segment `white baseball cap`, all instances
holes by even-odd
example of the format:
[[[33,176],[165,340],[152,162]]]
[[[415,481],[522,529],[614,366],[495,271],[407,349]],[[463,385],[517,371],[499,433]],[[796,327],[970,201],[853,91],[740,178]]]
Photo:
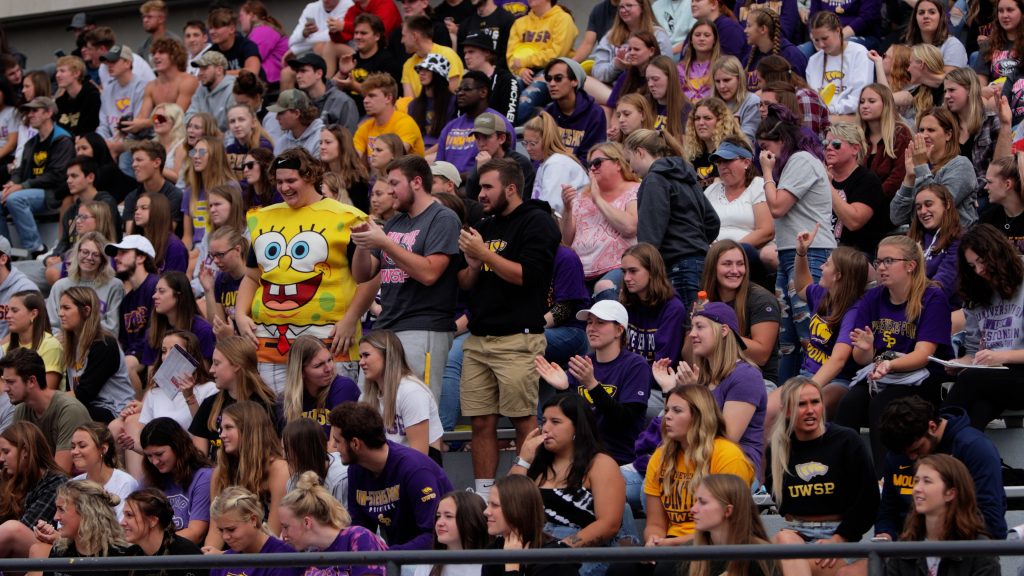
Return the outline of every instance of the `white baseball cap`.
[[[602,300],[597,302],[589,309],[580,310],[576,315],[577,320],[586,321],[591,314],[602,320],[607,321],[615,322],[619,324],[624,328],[628,328],[628,313],[624,306],[619,302],[615,300]]]
[[[145,236],[139,235],[129,235],[124,237],[120,243],[113,243],[109,244],[104,248],[104,252],[109,256],[116,256],[119,250],[135,250],[156,259],[155,249],[152,244]]]

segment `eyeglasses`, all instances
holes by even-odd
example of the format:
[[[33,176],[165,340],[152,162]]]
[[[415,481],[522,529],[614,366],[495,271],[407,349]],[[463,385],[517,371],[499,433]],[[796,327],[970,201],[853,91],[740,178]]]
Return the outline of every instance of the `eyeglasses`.
[[[214,251],[209,252],[209,256],[214,260],[218,260],[222,259],[234,249],[226,251],[218,252],[212,252]]]
[[[611,161],[611,159],[606,157],[598,157],[590,160],[588,166],[590,170],[598,170],[602,164],[606,161]]]
[[[528,148],[535,147],[540,145],[540,141],[526,140],[524,138],[523,143],[524,147]]]
[[[89,214],[79,214],[75,216],[76,221],[83,221],[96,218],[93,215]]]
[[[833,140],[824,142],[826,145],[831,147],[834,150],[838,150],[842,147],[843,141],[837,139],[833,139]]]
[[[246,170],[250,170],[254,168],[257,164],[255,161],[250,161],[248,162],[244,162],[241,166]]]
[[[154,124],[164,123],[168,122],[168,117],[161,114],[154,114],[151,119]]]
[[[207,156],[207,149],[194,148],[188,152],[188,156],[191,158],[199,157],[200,158]]]
[[[557,74],[547,77],[550,82],[560,83],[568,78],[567,77],[567,76],[563,74]]]
[[[912,261],[911,259],[901,258],[894,258],[889,257],[882,259],[875,259],[872,263],[873,267],[877,269],[883,266],[887,268],[891,267],[895,262],[908,262]]]
[[[78,251],[79,259],[82,260],[99,260],[102,255],[98,252],[94,252],[86,250],[81,249]]]

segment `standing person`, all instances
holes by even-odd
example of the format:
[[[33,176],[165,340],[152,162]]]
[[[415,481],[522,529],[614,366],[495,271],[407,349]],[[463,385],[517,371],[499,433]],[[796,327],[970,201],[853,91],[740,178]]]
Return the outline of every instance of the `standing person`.
[[[460,394],[463,413],[472,419],[474,444],[473,463],[476,492],[485,495],[494,481],[497,464],[497,422],[500,414],[510,418],[517,431],[517,445],[521,445],[532,428],[538,402],[538,378],[532,360],[547,348],[543,333],[546,294],[551,282],[554,257],[559,240],[558,228],[547,212],[538,202],[522,200],[523,176],[516,161],[496,158],[479,168],[481,203],[486,213],[494,217],[460,233],[459,246],[467,259],[467,267],[459,272],[459,287],[469,292],[470,335],[464,343],[464,358]]]
[[[822,387],[807,377],[794,377],[781,387],[782,417],[777,419],[769,434],[765,482],[787,523],[773,538],[773,543],[782,544],[858,542],[870,527],[878,507],[879,497],[869,453],[856,431],[826,422]],[[835,557],[816,560],[797,559],[781,561],[788,574],[833,574],[838,568]]]
[[[936,453],[918,460],[915,468],[913,490],[914,504],[900,537],[901,541],[971,541],[988,539],[975,494],[975,489],[970,472],[964,464],[952,456]],[[971,557],[895,557],[887,559],[886,576],[901,576],[925,572],[930,573],[992,575],[1000,574],[998,559],[991,556]]]
[[[282,400],[284,420],[288,423],[304,418],[311,419],[322,427],[325,439],[329,436],[329,416],[332,409],[346,401],[355,401],[359,399],[360,392],[355,382],[350,378],[337,374],[330,350],[321,340],[307,336],[299,336],[294,343],[288,359],[288,377]]]
[[[96,293],[91,288],[76,286],[65,291],[61,298],[58,315],[64,335],[64,349],[63,358],[67,371],[68,390],[87,407],[91,418],[105,424],[113,420],[134,396],[134,390],[130,382],[123,354],[115,337],[101,327],[101,309]]]
[[[305,149],[297,148],[286,151],[276,158],[271,170],[284,201],[250,213],[248,221],[252,244],[246,263],[248,271],[239,287],[235,320],[239,333],[257,347],[261,374],[265,382],[278,393],[284,389],[286,374],[285,361],[295,336],[305,333],[329,343],[336,362],[354,362],[357,354],[355,344],[359,336],[358,320],[368,306],[376,289],[357,288],[349,272],[348,250],[350,227],[365,215],[356,209],[322,197],[316,186],[322,175],[322,164]],[[300,226],[332,220],[344,226],[302,230]],[[295,253],[286,261],[282,261],[287,245],[301,245],[309,251]],[[327,266],[331,274],[330,282],[325,282],[322,266]],[[288,269],[278,265],[287,261]]]
[[[282,65],[286,60],[285,56],[289,48],[288,37],[285,33],[281,22],[271,15],[262,1],[258,0],[247,0],[239,9],[238,19],[242,33],[258,47],[262,67],[267,82],[272,89],[279,87]]]
[[[859,99],[858,113],[859,123],[865,135],[866,149],[861,163],[882,181],[882,191],[890,201],[896,193],[905,175],[904,154],[913,137],[911,130],[897,113],[892,91],[885,84],[871,83],[862,89]]]
[[[56,103],[50,97],[38,97],[21,106],[21,113],[28,118],[28,125],[38,133],[27,140],[18,167],[12,174],[11,179],[0,190],[0,236],[10,238],[7,220],[9,215],[14,222],[22,248],[26,250],[33,259],[47,251],[47,247],[42,243],[34,213],[57,207],[67,194],[66,173],[67,166],[74,155],[74,143],[70,133],[55,123],[54,117],[58,111]]]
[[[375,407],[370,404],[347,402],[332,411],[330,418],[332,443],[338,447],[343,463],[349,466],[348,504],[353,523],[373,531],[380,529],[392,550],[425,550],[430,548],[438,500],[453,489],[443,469],[427,456],[417,451],[386,440],[383,420]]]
[[[799,343],[809,338],[809,318],[806,312],[806,303],[797,297],[793,286],[797,235],[818,226],[830,228],[829,216],[832,208],[830,180],[825,166],[821,160],[821,151],[813,140],[802,132],[792,113],[780,105],[770,104],[767,116],[758,129],[757,139],[760,150],[760,166],[765,178],[765,197],[776,226],[776,244],[779,256],[779,265],[776,281],[776,296],[782,306],[783,320],[779,337],[781,358],[778,379],[783,382],[797,373],[801,355]],[[834,234],[822,234],[815,237],[806,255],[815,281],[820,280],[820,268],[836,244]]]
[[[113,259],[116,278],[123,281],[127,291],[122,300],[118,312],[120,316],[118,340],[125,357],[126,364],[134,390],[142,391],[139,369],[147,345],[146,341],[156,285],[159,279],[154,261],[155,251],[148,239],[140,235],[128,235],[118,244],[109,244],[103,248],[104,254]]]
[[[352,241],[357,247],[352,262],[353,279],[358,282],[367,282],[379,275],[382,311],[373,328],[393,330],[405,346],[407,360],[412,368],[429,386],[437,399],[440,395],[444,363],[454,335],[455,299],[457,288],[457,271],[452,259],[458,254],[459,217],[430,195],[433,178],[430,167],[422,157],[407,155],[391,161],[386,168],[386,176],[398,205],[399,216],[392,219],[382,228],[370,220],[352,230]]]
[[[867,50],[860,44],[850,41],[850,37],[839,16],[834,12],[823,10],[813,16],[809,25],[812,40],[817,51],[809,58],[807,66],[807,82],[812,89],[818,92],[832,116],[843,116],[855,114],[857,110],[857,102],[862,88],[873,81],[874,65],[868,57]]]
[[[281,520],[281,539],[303,552],[376,552],[387,550],[387,546],[380,537],[361,526],[352,525],[352,520],[346,509],[334,498],[314,472],[306,470],[299,478],[294,488],[285,495],[280,504],[278,513]],[[381,575],[384,567],[372,565],[335,566],[323,567],[313,566],[306,569],[305,576],[327,576],[341,572],[354,576]]]
[[[661,253],[672,284],[687,310],[696,298],[706,253],[712,241],[719,235],[720,219],[697,183],[697,174],[689,163],[682,159],[683,149],[677,140],[665,131],[639,130],[632,133],[625,141],[626,156],[634,172],[643,179],[637,196],[639,220],[644,223],[638,230],[637,241],[654,246]]]

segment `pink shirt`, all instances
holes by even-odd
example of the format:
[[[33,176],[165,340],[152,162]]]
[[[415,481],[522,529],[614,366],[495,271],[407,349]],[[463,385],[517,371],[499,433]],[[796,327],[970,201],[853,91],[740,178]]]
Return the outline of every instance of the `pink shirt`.
[[[603,216],[588,193],[577,197],[572,212],[575,225],[575,236],[571,246],[582,261],[585,277],[591,279],[598,277],[609,271],[620,267],[622,253],[637,242],[635,237],[628,239],[622,237]],[[609,204],[623,211],[628,203],[637,201],[637,192],[641,184],[637,183],[634,187]]]
[[[288,49],[288,37],[280,33],[271,26],[263,24],[256,26],[250,31],[248,38],[256,44],[260,53],[262,67],[269,83],[279,82],[283,65],[281,61]]]

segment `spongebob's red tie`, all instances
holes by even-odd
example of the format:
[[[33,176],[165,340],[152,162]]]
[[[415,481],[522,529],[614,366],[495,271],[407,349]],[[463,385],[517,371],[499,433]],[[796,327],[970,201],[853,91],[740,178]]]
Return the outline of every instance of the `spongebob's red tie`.
[[[287,325],[280,325],[276,327],[279,334],[277,346],[277,351],[283,355],[288,354],[290,348],[290,344],[287,338],[287,333],[288,329]]]

